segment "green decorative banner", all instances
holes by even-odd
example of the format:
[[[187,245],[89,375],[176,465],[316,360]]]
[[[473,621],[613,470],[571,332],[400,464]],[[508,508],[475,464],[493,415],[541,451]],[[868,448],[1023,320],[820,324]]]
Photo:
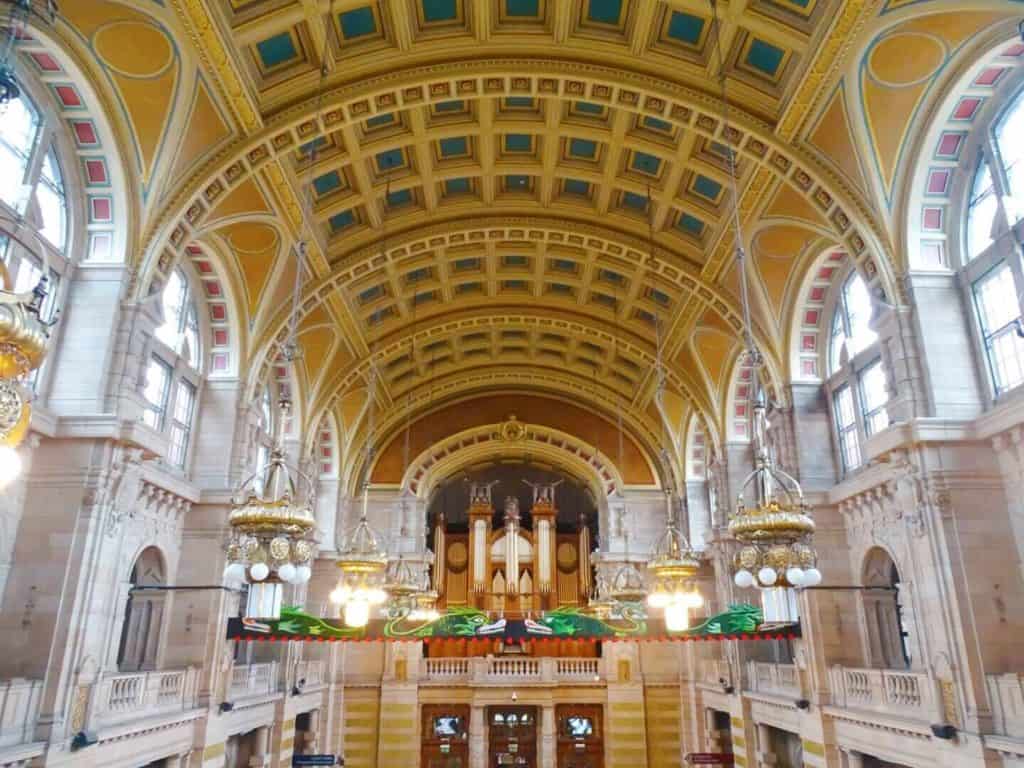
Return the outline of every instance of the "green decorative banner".
[[[745,604],[732,604],[728,611],[706,619],[685,631],[668,632],[661,619],[648,617],[642,604],[623,604],[612,617],[599,617],[579,607],[565,607],[539,614],[536,618],[516,618],[494,617],[479,609],[464,607],[448,608],[438,619],[417,621],[402,613],[371,621],[364,627],[347,627],[341,620],[314,617],[295,606],[283,608],[281,618],[273,621],[234,618],[228,622],[227,639],[247,641],[424,641],[447,639],[485,640],[500,639],[507,644],[549,639],[597,641],[634,640],[753,640],[795,638],[800,636],[799,623],[763,624],[761,609]]]

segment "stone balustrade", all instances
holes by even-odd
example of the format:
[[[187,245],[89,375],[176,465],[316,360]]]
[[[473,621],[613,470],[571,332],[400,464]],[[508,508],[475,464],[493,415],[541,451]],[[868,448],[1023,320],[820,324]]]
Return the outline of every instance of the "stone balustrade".
[[[987,684],[993,715],[993,731],[997,735],[1020,739],[1024,739],[1024,676],[1016,673],[997,675],[987,675]]]
[[[798,671],[795,665],[750,661],[747,668],[748,672],[747,684],[750,691],[755,692],[795,698],[802,698],[802,691]]]
[[[576,658],[530,657],[514,658],[503,657],[499,658],[433,658],[425,660],[421,683],[456,683],[486,685],[521,684],[525,683],[556,684],[561,682],[596,683],[602,679],[600,660],[596,658]]]
[[[100,680],[94,720],[100,726],[191,709],[197,706],[199,671],[191,667],[187,669],[116,674],[105,676]]]
[[[829,672],[833,706],[895,716],[927,723],[942,722],[941,703],[936,682],[926,674],[895,670],[855,668],[835,666]]]
[[[232,669],[231,679],[229,689],[229,699],[233,701],[242,700],[247,698],[270,695],[278,692],[279,671],[277,662],[256,663],[247,665],[235,665]]]
[[[33,738],[42,690],[42,681],[16,678],[0,682],[0,747],[8,747],[32,742]]]
[[[323,686],[325,682],[324,663],[322,660],[300,660],[295,663],[293,679],[297,685],[301,685],[304,691],[308,691]]]
[[[719,689],[724,685],[733,685],[731,668],[728,661],[724,659],[705,659],[700,662],[701,674],[699,679],[701,684],[713,687]]]

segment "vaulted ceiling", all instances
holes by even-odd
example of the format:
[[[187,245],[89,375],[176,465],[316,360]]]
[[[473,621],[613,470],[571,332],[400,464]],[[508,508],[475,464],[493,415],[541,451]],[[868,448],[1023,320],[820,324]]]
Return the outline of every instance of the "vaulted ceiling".
[[[66,2],[58,28],[24,44],[25,56],[52,55],[57,70],[33,64],[75,132],[76,110],[88,108],[106,162],[123,166],[128,259],[139,269],[138,291],[144,295],[183,257],[191,261],[211,308],[210,375],[245,377],[253,388],[271,376],[297,389],[303,421],[313,426],[330,414],[350,451],[358,450],[369,428],[364,401],[372,377],[377,401],[374,441],[385,442],[403,426],[449,403],[490,393],[536,393],[574,403],[612,423],[620,412],[633,438],[653,454],[666,439],[682,462],[680,441],[694,415],[706,423],[714,443],[741,435],[750,374],[741,364],[728,157],[736,152],[740,210],[754,296],[756,335],[767,356],[771,384],[783,399],[785,380],[821,377],[815,346],[825,293],[831,274],[851,262],[887,297],[902,257],[899,183],[913,163],[913,125],[980,40],[989,43],[1012,27],[1014,4],[1002,0],[718,0],[719,36],[709,0],[170,0],[166,3]],[[293,373],[279,359],[298,267],[293,244],[301,238],[311,246],[301,281],[300,359]],[[88,161],[98,156],[78,133],[88,196],[122,199],[95,183]],[[661,414],[653,403],[659,338],[669,387]],[[79,105],[68,104],[58,87],[67,78],[79,89]],[[720,102],[720,57],[730,100],[725,114]]]

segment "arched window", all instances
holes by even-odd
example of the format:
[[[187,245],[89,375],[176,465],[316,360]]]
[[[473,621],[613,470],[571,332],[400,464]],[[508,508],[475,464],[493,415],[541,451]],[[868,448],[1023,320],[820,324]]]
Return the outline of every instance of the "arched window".
[[[154,348],[147,367],[145,386],[143,390],[146,406],[143,416],[144,422],[155,430],[166,433],[169,445],[165,463],[179,470],[185,470],[192,441],[195,416],[201,379],[197,361],[201,361],[198,315],[187,274],[180,268],[171,273],[161,295],[164,323],[155,329]]]
[[[870,327],[872,305],[869,291],[863,279],[858,273],[854,272],[846,280],[838,297],[833,322],[830,349],[830,373],[834,373],[840,367],[844,355],[851,359],[877,340],[877,335]]]
[[[885,371],[881,359],[877,335],[870,325],[873,309],[870,291],[861,275],[854,270],[841,282],[835,297],[829,348],[829,376],[826,387],[831,399],[836,439],[843,472],[855,470],[863,464],[862,446],[866,438],[889,425],[886,407],[889,395]]]
[[[1021,267],[1020,239],[1024,232],[1024,108],[1024,93],[1018,93],[1006,108],[987,121],[978,121],[974,136],[980,140],[976,157],[977,166],[972,184],[966,192],[962,237],[962,270],[967,304],[973,309],[975,338],[982,353],[979,358],[984,361],[992,398],[996,399],[1024,383],[1024,326],[1021,319],[1024,278]]]

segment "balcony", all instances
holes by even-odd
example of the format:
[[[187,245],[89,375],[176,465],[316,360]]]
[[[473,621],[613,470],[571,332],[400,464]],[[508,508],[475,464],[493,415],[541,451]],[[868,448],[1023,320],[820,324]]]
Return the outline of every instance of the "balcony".
[[[829,672],[833,707],[897,718],[926,725],[943,721],[941,702],[936,682],[926,674],[883,669],[848,668],[835,666]]]
[[[424,684],[462,684],[488,686],[493,685],[522,684],[553,685],[568,683],[579,684],[595,684],[602,680],[600,658],[476,658],[439,658],[425,659],[420,682]]]
[[[324,664],[323,660],[302,660],[295,662],[293,679],[296,684],[301,684],[303,691],[311,691],[319,689],[325,685]]]
[[[15,678],[7,681],[0,681],[0,749],[32,743],[42,691],[42,681]]]
[[[273,662],[257,663],[246,665],[235,665],[232,669],[228,699],[234,702],[242,701],[246,699],[271,696],[278,693],[279,668],[278,663]]]
[[[748,663],[748,676],[747,681],[750,692],[797,699],[802,698],[802,693],[798,671],[795,665],[770,663],[752,661]]]
[[[199,670],[192,667],[180,670],[143,672],[111,675],[101,679],[94,718],[96,726],[105,727],[156,716],[170,715],[195,709],[198,705]]]

